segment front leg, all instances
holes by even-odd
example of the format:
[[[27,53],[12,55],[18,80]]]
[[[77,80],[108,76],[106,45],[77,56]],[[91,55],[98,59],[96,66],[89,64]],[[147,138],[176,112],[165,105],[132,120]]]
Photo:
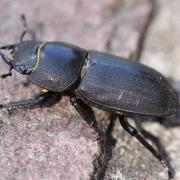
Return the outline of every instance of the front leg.
[[[52,92],[46,92],[48,93],[41,94],[37,96],[33,99],[29,99],[15,102],[11,102],[6,104],[0,104],[0,109],[10,110],[19,109],[31,109],[37,107],[41,105],[49,99],[54,93]]]

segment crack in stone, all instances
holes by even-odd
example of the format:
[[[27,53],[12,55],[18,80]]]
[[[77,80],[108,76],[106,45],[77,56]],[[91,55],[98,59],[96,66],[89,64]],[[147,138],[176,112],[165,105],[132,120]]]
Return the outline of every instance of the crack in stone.
[[[136,52],[134,57],[136,61],[140,61],[141,56],[144,49],[144,41],[145,43],[147,33],[150,26],[152,22],[155,17],[157,8],[157,4],[156,0],[149,0],[151,4],[152,8],[152,9],[148,17],[147,16],[147,20],[143,28],[140,36],[138,40],[138,43]]]

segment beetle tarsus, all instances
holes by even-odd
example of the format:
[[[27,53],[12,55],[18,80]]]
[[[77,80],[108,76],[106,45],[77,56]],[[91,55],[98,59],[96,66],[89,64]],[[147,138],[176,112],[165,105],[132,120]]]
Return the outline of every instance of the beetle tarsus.
[[[9,73],[0,75],[1,79],[2,77],[3,79],[9,77],[7,76],[12,76],[12,73],[10,71]]]
[[[167,164],[164,160],[161,160],[161,163],[166,170],[167,170],[169,179],[172,179],[174,176],[175,175],[173,169],[169,168]]]
[[[10,67],[9,72],[5,74],[0,75],[1,78],[7,78],[8,76],[12,76],[12,72],[11,72],[13,68],[14,67]]]
[[[171,169],[170,169],[160,153],[150,144],[149,144],[143,136],[133,127],[128,123],[127,118],[125,115],[119,115],[119,120],[123,128],[130,134],[135,137],[136,137],[136,139],[148,149],[161,163],[166,169],[168,173],[170,179],[171,178],[174,176],[174,175]]]

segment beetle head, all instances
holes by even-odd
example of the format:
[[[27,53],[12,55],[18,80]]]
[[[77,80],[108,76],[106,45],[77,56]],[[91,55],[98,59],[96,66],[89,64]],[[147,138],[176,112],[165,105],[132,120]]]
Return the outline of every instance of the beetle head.
[[[18,72],[22,74],[26,74],[27,75],[34,71],[37,63],[37,59],[38,51],[40,44],[40,42],[34,41],[24,41],[16,45],[10,45],[1,47],[0,49],[4,49],[8,47],[8,50],[10,50],[10,55],[6,55],[1,52],[0,53],[0,54],[2,58],[11,68],[11,69],[15,69]]]
[[[29,74],[33,71],[36,66],[37,62],[37,55],[40,42],[37,42],[36,39],[34,32],[28,29],[27,26],[26,20],[24,14],[23,16],[22,14],[21,19],[24,29],[23,33],[21,35],[19,44],[8,45],[0,47],[0,55],[1,57],[10,67],[9,73],[1,75],[2,78],[4,78],[8,76],[11,76],[11,70],[14,69],[19,72],[19,73],[28,75]],[[31,36],[32,40],[30,41],[23,41],[24,36],[28,33]],[[8,50],[10,54],[8,55],[3,53],[1,50]]]

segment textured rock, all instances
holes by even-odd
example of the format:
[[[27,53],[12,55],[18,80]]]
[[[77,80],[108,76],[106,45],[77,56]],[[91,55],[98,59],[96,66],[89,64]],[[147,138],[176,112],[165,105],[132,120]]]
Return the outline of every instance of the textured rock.
[[[180,7],[180,1],[176,0],[172,1],[164,0],[157,0],[158,9],[157,14],[155,19],[150,28],[145,45],[145,50],[142,55],[142,63],[144,63],[155,68],[166,76],[174,87],[180,96],[180,40],[179,42],[180,36],[180,25],[179,21],[180,13],[179,9]],[[174,179],[179,180],[180,178],[180,140],[179,136],[180,128],[180,110],[176,115],[166,119],[160,124],[155,123],[146,125],[149,130],[157,135],[164,146],[169,156],[169,160],[176,173]]]

